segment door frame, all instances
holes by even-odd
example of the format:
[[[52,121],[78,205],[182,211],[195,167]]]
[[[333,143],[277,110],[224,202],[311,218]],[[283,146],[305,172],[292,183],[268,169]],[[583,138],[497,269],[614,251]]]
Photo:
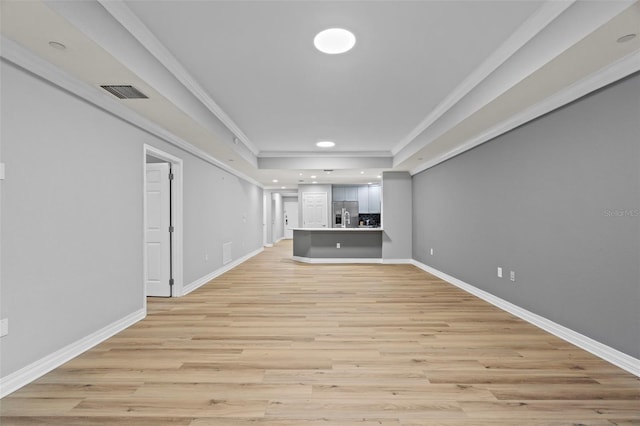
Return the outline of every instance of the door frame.
[[[167,162],[171,165],[171,170],[174,177],[172,184],[172,194],[171,207],[172,223],[174,230],[171,236],[172,252],[172,263],[174,284],[173,287],[173,297],[178,297],[183,295],[183,289],[184,285],[183,278],[183,193],[183,160],[149,145],[143,144],[143,151],[143,237],[143,278],[142,282],[145,313],[146,309],[147,291],[146,292],[147,273],[147,243],[146,239],[147,213],[146,191],[147,191],[146,173],[147,155],[154,157]]]

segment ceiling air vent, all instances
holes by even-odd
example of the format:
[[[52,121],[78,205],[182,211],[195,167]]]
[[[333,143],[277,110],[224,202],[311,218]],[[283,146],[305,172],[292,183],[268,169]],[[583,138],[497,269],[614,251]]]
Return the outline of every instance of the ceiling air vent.
[[[101,85],[101,87],[118,98],[121,99],[146,99],[149,97],[144,94],[134,87],[130,85]]]

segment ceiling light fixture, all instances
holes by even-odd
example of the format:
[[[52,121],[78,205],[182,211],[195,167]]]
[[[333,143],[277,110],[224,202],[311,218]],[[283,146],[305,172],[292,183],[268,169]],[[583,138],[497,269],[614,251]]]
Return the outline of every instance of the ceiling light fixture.
[[[619,43],[624,43],[629,41],[635,38],[636,36],[636,34],[635,33],[631,33],[618,38],[617,41]]]
[[[354,34],[347,30],[339,28],[330,28],[317,34],[314,39],[314,46],[320,51],[327,54],[339,54],[344,53],[352,49],[357,41]]]
[[[315,175],[311,175],[313,176],[309,176],[313,179],[317,178],[317,176]]]
[[[377,177],[379,180],[382,176],[381,175],[377,175]]]
[[[317,184],[317,181],[313,181],[312,184]]]
[[[274,183],[278,183],[278,179],[273,179],[272,182]]]
[[[285,186],[281,186],[281,189],[286,189],[286,187]]]
[[[364,174],[366,172],[362,171],[361,170],[360,174]]]
[[[330,148],[335,146],[335,143],[331,141],[319,141],[321,142],[317,142],[316,145],[317,146],[321,148]]]

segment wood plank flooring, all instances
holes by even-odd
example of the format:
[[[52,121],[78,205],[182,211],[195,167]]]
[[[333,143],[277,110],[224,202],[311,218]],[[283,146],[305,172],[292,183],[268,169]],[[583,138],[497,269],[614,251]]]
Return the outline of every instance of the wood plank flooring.
[[[180,299],[149,299],[149,317],[0,401],[1,425],[143,425],[226,426],[255,425],[291,426],[562,425],[640,425],[640,379],[478,299],[410,265],[307,265],[291,261],[292,243],[286,240],[190,294]]]

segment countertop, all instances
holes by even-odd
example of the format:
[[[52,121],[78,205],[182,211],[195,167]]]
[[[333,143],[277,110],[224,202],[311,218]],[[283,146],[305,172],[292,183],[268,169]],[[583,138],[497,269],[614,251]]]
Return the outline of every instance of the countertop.
[[[367,231],[383,231],[383,228],[379,227],[361,227],[363,228],[357,227],[359,228],[295,228],[292,230],[297,231],[330,231],[347,232],[351,232],[358,231],[356,232]]]

